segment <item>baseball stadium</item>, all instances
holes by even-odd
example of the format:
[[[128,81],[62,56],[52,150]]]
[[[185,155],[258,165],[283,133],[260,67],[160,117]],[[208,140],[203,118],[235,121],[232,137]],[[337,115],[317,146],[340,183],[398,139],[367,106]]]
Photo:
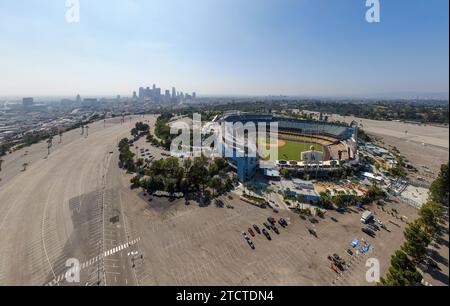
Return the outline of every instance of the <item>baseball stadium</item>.
[[[223,148],[234,152],[227,159],[231,166],[236,169],[240,181],[244,182],[250,180],[256,173],[258,169],[268,169],[275,173],[282,168],[305,172],[310,171],[330,171],[335,169],[339,163],[355,163],[359,162],[358,145],[358,129],[356,121],[349,126],[326,122],[300,119],[272,115],[246,114],[237,113],[225,115],[221,120],[225,125],[227,130],[223,139]],[[277,149],[277,158],[270,156],[263,156],[259,154],[249,154],[249,152],[261,152],[254,148],[250,148],[249,142],[245,142],[245,146],[237,145],[236,135],[243,134],[250,137],[246,130],[251,122],[255,126],[265,126],[267,137],[265,143],[266,149]],[[270,127],[271,123],[278,127],[274,131]],[[256,146],[262,146],[258,142]]]

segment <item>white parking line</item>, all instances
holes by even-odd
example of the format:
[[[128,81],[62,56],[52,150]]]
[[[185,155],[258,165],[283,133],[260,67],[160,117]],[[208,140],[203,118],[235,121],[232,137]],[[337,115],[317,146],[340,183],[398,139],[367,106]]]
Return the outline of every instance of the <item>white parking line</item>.
[[[140,237],[127,243],[125,243],[117,247],[111,249],[102,254],[99,255],[81,264],[80,267],[76,268],[72,268],[65,273],[58,276],[53,280],[46,285],[51,286],[54,284],[58,283],[64,279],[65,279],[67,273],[69,273],[75,271],[80,271],[92,265],[102,258],[107,257],[116,253],[122,250],[130,247],[140,241]]]

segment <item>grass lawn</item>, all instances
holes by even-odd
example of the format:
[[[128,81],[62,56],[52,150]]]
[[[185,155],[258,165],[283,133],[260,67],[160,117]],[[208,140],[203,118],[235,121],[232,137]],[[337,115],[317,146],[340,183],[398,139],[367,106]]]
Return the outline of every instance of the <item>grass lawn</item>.
[[[313,145],[316,151],[321,152],[325,154],[325,150],[323,146],[324,145],[308,143],[292,141],[282,140],[285,144],[285,145],[278,147],[278,160],[285,160],[289,161],[290,160],[301,161],[301,153],[305,151],[310,151],[311,146]],[[266,144],[275,144],[278,142],[275,140],[270,141],[270,139],[266,139]],[[276,161],[271,155],[270,160],[272,161]]]
[[[309,151],[312,144],[310,143],[305,143],[289,141],[286,141],[286,145],[283,146],[278,149],[278,159],[283,160],[291,160],[300,161],[301,159],[301,153],[305,151]],[[325,153],[325,151],[322,145],[314,144],[314,147],[316,151],[320,152]]]

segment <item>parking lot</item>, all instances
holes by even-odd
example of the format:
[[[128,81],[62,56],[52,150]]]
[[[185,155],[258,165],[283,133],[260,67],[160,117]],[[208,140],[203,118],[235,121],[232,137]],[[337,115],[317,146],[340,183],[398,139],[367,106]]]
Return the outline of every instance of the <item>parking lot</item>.
[[[145,202],[135,194],[131,204],[127,206],[127,217],[132,235],[142,237],[138,244],[138,250],[145,256],[137,269],[140,284],[151,285],[311,285],[372,285],[365,281],[366,269],[365,265],[368,258],[376,258],[380,260],[382,276],[387,270],[391,254],[402,244],[404,223],[379,209],[374,209],[374,215],[387,224],[389,231],[383,230],[377,232],[376,238],[372,238],[362,232],[361,211],[348,212],[343,214],[328,211],[324,219],[317,218],[318,224],[312,224],[308,219],[304,220],[291,211],[281,211],[278,215],[267,209],[261,209],[242,202],[234,195],[232,200],[224,196],[220,198],[225,205],[219,208],[213,203],[208,207],[199,208],[194,202],[187,206],[184,200],[171,201],[155,198],[150,202]],[[289,224],[285,229],[278,224],[279,235],[270,230],[271,242],[263,235],[257,234],[252,238],[247,229],[256,224],[262,229],[269,216],[286,219]],[[354,238],[372,245],[370,253],[351,256],[346,252]],[[345,271],[334,272],[330,267],[331,263],[327,257],[335,252],[347,262]],[[252,249],[243,236],[246,231],[256,249]],[[388,222],[395,218],[397,226]],[[310,234],[312,228],[318,237]],[[411,209],[405,206],[405,214]]]

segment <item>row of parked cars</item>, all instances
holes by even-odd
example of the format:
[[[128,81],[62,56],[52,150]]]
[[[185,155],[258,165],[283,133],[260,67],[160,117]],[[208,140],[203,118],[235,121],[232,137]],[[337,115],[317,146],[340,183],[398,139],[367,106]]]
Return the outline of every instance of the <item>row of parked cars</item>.
[[[366,227],[364,227],[360,230],[363,230],[361,231],[373,238],[377,237],[376,236],[376,232],[380,231],[382,229],[380,228],[386,229],[385,225],[379,220],[378,219],[374,219],[372,222],[368,223]]]
[[[332,262],[331,263],[330,268],[337,273],[342,272],[346,270],[346,264],[345,260],[341,258],[338,254],[328,255],[328,260]]]
[[[149,151],[149,149],[144,149],[142,148],[140,149],[141,157],[145,158],[143,157],[148,157],[149,160],[154,160],[155,158]]]
[[[244,238],[252,249],[255,249],[254,243],[252,242],[250,236],[249,238],[249,234],[252,237],[256,237],[256,235],[261,235],[261,234],[265,236],[267,240],[271,241],[272,237],[269,232],[272,231],[278,235],[280,234],[280,232],[277,227],[276,224],[278,223],[281,227],[285,228],[288,226],[288,222],[283,218],[281,218],[277,221],[274,217],[268,217],[267,222],[263,222],[264,228],[261,229],[258,225],[254,224],[252,228],[248,228],[248,236],[246,231],[242,233]]]

